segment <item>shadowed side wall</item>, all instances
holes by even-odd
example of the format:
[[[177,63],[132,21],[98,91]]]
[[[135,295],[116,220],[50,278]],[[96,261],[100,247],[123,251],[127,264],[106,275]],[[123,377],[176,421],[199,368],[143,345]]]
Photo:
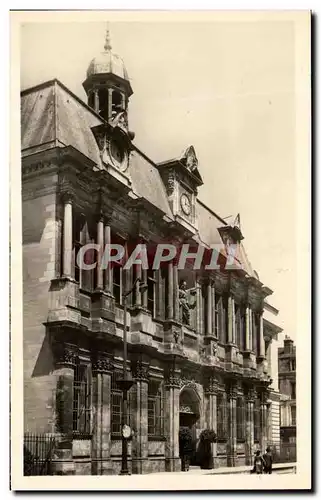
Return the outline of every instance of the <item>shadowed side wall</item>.
[[[23,347],[24,359],[23,363],[24,377],[24,430],[30,432],[54,432],[54,424],[55,379],[51,374],[53,370],[53,360],[46,329],[43,323],[47,321],[48,309],[48,293],[51,280],[59,270],[58,244],[61,230],[59,221],[56,216],[56,193],[57,175],[52,173],[47,175],[40,175],[29,180],[24,180],[22,184],[23,254]]]

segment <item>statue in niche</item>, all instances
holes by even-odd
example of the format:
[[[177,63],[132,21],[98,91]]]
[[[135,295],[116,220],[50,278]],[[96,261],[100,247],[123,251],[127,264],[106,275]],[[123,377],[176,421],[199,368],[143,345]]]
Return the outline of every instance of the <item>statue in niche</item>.
[[[196,297],[195,299],[196,292],[196,288],[194,288],[187,290],[187,284],[185,280],[181,280],[179,286],[179,303],[181,312],[182,322],[187,325],[190,325],[190,310],[196,308]],[[190,297],[191,295],[193,295],[195,300],[191,304]]]

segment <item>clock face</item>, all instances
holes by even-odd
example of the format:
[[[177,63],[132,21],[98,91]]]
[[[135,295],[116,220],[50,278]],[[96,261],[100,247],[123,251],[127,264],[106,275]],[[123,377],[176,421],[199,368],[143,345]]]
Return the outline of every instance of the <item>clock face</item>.
[[[127,155],[124,146],[117,141],[115,140],[111,140],[110,145],[110,155],[113,162],[115,166],[116,166],[122,170],[126,170],[127,166]]]
[[[190,215],[191,211],[191,203],[189,198],[186,194],[182,194],[180,201],[181,205],[181,207],[183,211],[186,215]]]

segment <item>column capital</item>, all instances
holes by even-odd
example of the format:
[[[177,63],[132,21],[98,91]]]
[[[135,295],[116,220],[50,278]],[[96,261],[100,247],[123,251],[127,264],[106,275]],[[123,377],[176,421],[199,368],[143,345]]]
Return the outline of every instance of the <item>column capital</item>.
[[[63,203],[71,203],[75,200],[76,194],[74,188],[68,183],[63,183],[60,187],[60,196]]]
[[[257,397],[257,391],[253,388],[249,388],[246,393],[245,396],[247,402],[250,403],[254,403]]]
[[[205,383],[205,387],[204,389],[205,393],[209,395],[213,394],[217,394],[219,387],[219,382],[217,376],[213,375],[210,375],[207,379]]]
[[[92,369],[93,373],[111,373],[113,370],[113,364],[111,358],[104,356],[106,355],[100,354],[98,353],[95,357],[92,363]]]
[[[74,367],[76,363],[77,353],[78,355],[77,347],[72,345],[58,342],[53,343],[53,352],[56,366]]]
[[[226,389],[228,399],[237,399],[237,398],[239,394],[237,386],[234,384],[232,383],[227,386],[227,391]]]
[[[149,363],[141,360],[133,360],[131,364],[132,364],[132,368],[133,378],[140,381],[148,381],[149,375]]]
[[[181,386],[181,381],[180,370],[176,369],[174,365],[170,366],[172,365],[166,367],[165,372],[165,385],[169,387],[173,387],[180,388]]]

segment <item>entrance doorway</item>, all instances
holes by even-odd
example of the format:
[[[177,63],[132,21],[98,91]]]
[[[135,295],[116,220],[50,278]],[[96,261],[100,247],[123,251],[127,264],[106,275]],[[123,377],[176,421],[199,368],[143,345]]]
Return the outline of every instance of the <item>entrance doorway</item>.
[[[191,465],[197,465],[197,427],[200,416],[199,409],[199,399],[194,389],[188,387],[183,389],[180,395],[180,407],[179,422],[180,428],[187,427],[191,429],[192,435],[192,444]]]

